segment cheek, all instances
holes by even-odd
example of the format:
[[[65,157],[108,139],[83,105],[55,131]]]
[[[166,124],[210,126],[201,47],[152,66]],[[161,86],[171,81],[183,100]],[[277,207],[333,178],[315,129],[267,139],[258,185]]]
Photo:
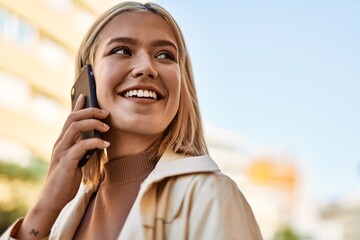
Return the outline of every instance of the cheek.
[[[181,89],[181,76],[179,67],[175,67],[177,68],[172,68],[168,69],[166,78],[164,78],[169,80],[164,82],[167,88],[169,91],[170,95],[174,95],[174,97],[179,98]]]
[[[119,67],[117,67],[115,62],[113,61],[101,61],[95,65],[94,72],[96,81],[99,85],[105,82],[111,81],[115,76],[119,74],[118,71]]]
[[[105,109],[108,104],[109,98],[112,97],[111,91],[113,91],[115,84],[114,79],[115,74],[116,76],[115,69],[117,68],[112,67],[107,64],[102,64],[102,62],[98,63],[95,63],[94,68],[94,74],[96,85],[96,91],[98,103],[100,107],[100,108]]]
[[[177,77],[176,82],[174,84],[174,91],[176,91],[177,100],[177,104],[178,106],[176,107],[179,107],[179,105],[181,93],[183,91],[182,87],[183,89],[181,77],[180,74],[180,72]]]
[[[119,66],[118,62],[113,61],[109,60],[107,61],[100,61],[95,65],[94,70],[95,79],[97,87],[97,93],[98,91],[100,95],[113,90],[119,83],[119,79],[123,79],[124,71],[121,70],[124,69],[124,66]],[[99,95],[97,96],[100,97]]]
[[[171,106],[170,104],[171,112],[171,118],[173,119],[178,111],[180,104],[180,100],[182,92],[183,91],[182,86],[180,74],[179,75],[173,76],[172,77],[173,81],[169,81],[167,88],[169,89],[170,98]]]

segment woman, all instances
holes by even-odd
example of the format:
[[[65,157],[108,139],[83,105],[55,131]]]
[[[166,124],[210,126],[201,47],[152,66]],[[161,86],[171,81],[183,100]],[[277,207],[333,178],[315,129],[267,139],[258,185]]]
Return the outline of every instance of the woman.
[[[169,13],[158,5],[151,3],[146,4],[127,2],[115,6],[100,16],[87,33],[79,49],[76,64],[76,76],[87,63],[93,66],[100,109],[92,108],[83,109],[84,97],[80,96],[73,111],[69,116],[54,147],[48,174],[37,202],[29,211],[25,218],[19,220],[3,235],[2,239],[16,238],[21,239],[235,239],[262,239],[251,209],[234,182],[222,173],[207,153],[190,62],[181,31]],[[76,165],[86,151],[94,148],[99,150],[81,170]],[[95,129],[103,133],[104,140],[97,138],[81,139],[81,132]]]

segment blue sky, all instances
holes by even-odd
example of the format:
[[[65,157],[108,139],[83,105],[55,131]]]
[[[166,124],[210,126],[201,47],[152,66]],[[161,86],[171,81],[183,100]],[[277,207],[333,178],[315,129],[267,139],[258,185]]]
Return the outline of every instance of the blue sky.
[[[258,146],[271,146],[287,150],[294,154],[296,163],[304,173],[316,200],[333,200],[347,194],[360,185],[360,0],[315,0],[294,1],[286,0],[198,1],[185,0],[180,1],[158,0],[175,17],[183,31],[192,61],[202,114],[205,121],[215,126],[233,131],[245,136]]]

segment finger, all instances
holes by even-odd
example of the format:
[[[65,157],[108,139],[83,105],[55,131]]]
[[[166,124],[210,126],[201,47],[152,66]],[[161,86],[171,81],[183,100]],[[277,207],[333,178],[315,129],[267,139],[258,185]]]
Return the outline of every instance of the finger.
[[[110,128],[108,125],[96,119],[86,119],[84,120],[78,121],[71,124],[64,134],[64,135],[58,148],[60,151],[64,151],[68,148],[75,144],[83,132],[92,131],[92,130],[96,130],[103,133],[107,132]]]
[[[69,126],[73,120],[71,119],[73,119],[72,115],[73,113],[78,111],[84,107],[85,103],[85,98],[83,94],[81,93],[78,97],[75,104],[74,109],[73,108],[72,112],[68,117],[65,122],[59,137],[56,142],[55,145],[56,145],[58,141],[60,141],[64,134],[66,130]]]
[[[87,108],[79,110],[79,111],[73,112],[68,116],[74,121],[76,121],[89,118],[101,119],[105,119],[109,114],[110,113],[105,110],[91,107],[92,108]]]
[[[61,133],[59,137],[60,138],[62,138],[65,133],[72,123],[74,123],[74,122],[86,119],[104,119],[110,114],[106,111],[101,109],[95,108],[85,108],[87,109],[82,109],[78,111],[74,111],[70,114],[65,122]]]
[[[84,156],[87,151],[94,149],[104,149],[110,146],[110,143],[104,140],[97,138],[91,138],[89,139],[84,139],[78,142],[70,148],[67,152],[65,161],[71,160],[71,163],[69,161],[69,164],[75,164],[77,165],[78,161]]]

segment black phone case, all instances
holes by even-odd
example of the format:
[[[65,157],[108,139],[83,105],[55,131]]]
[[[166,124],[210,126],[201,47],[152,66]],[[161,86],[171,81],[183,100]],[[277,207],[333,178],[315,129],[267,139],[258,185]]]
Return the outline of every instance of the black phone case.
[[[83,94],[85,98],[85,104],[84,108],[94,107],[95,108],[99,108],[96,95],[96,88],[94,76],[91,65],[87,64],[81,71],[79,76],[71,89],[71,93],[72,111],[74,108],[77,100],[80,94]],[[85,155],[81,158],[78,164],[79,167],[83,167],[92,156],[97,149],[93,149],[87,151]],[[95,130],[91,131],[83,132],[82,136],[84,139],[96,137],[101,139],[101,133]]]

